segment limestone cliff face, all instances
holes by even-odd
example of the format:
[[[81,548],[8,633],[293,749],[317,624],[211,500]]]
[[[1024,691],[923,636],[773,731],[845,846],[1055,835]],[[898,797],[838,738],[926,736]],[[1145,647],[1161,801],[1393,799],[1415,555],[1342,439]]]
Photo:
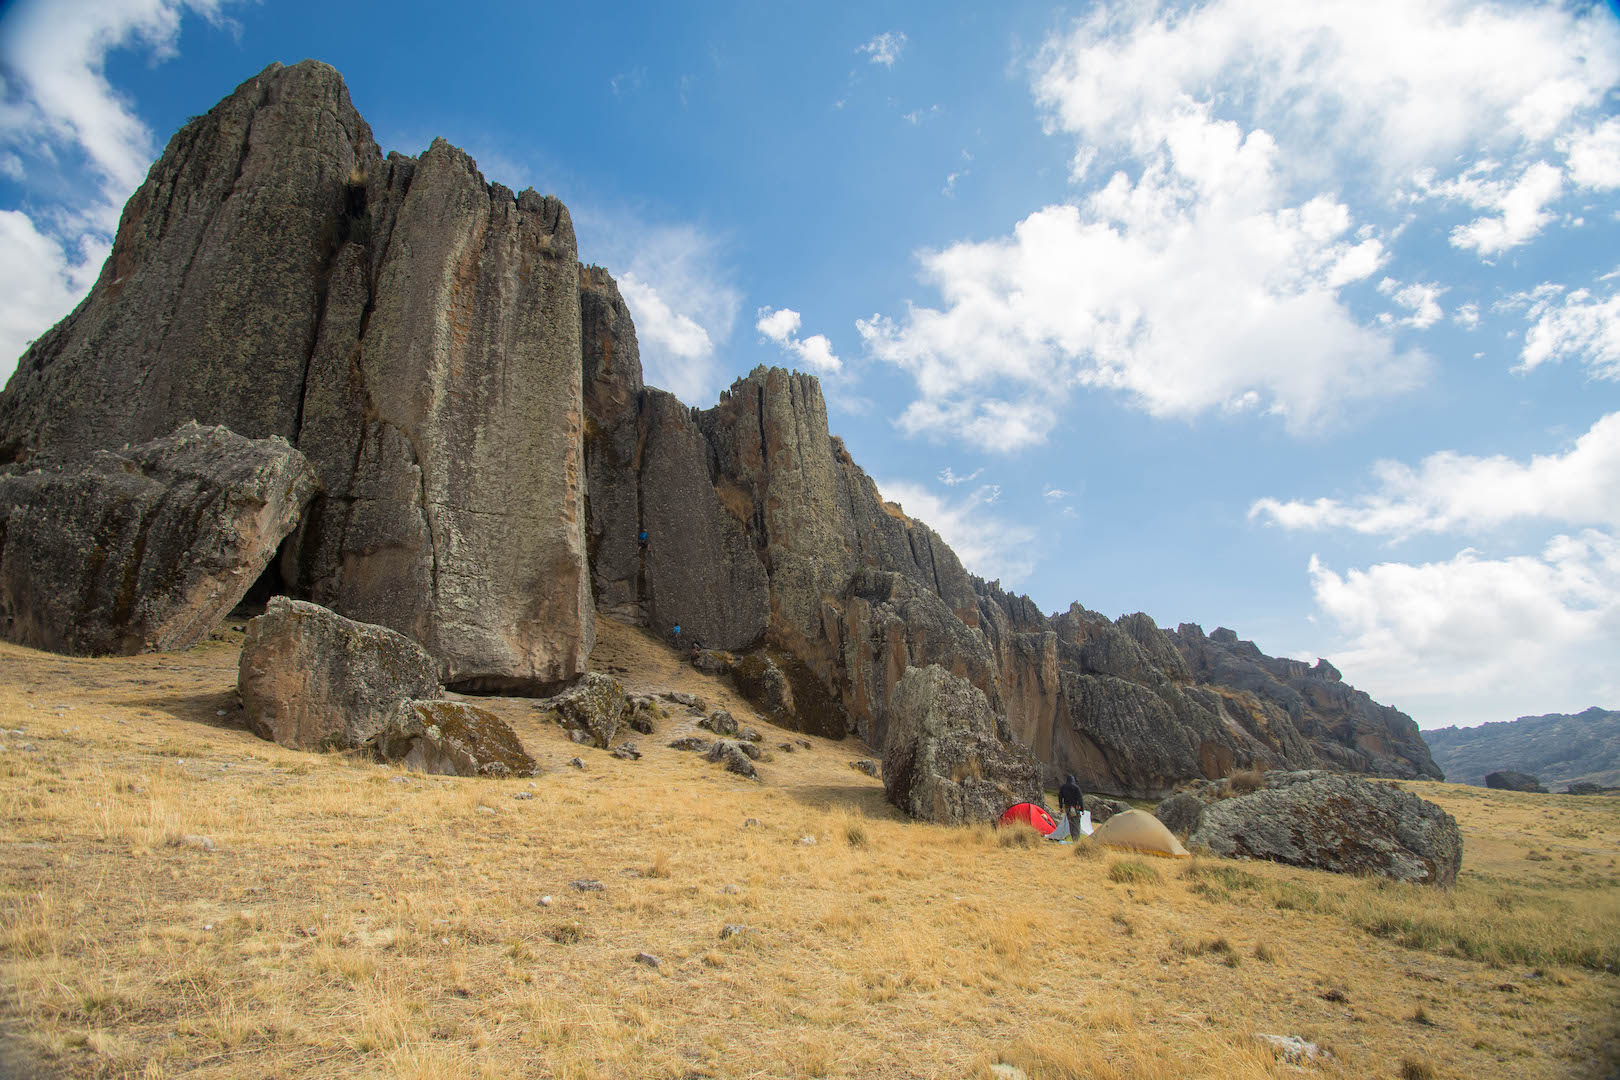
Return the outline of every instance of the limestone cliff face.
[[[381,154],[333,68],[308,60],[289,69],[274,64],[178,133],[125,210],[113,250],[90,297],[28,351],[0,400],[0,462],[24,462],[42,450],[72,457],[165,433],[187,420],[221,424],[248,438],[281,435],[300,449],[319,473],[324,489],[282,554],[282,586],[352,617],[408,633],[436,656],[445,682],[468,688],[542,688],[581,674],[595,637],[585,536],[580,282],[573,230],[566,209],[554,199],[486,184],[466,155],[439,140],[419,159]]]

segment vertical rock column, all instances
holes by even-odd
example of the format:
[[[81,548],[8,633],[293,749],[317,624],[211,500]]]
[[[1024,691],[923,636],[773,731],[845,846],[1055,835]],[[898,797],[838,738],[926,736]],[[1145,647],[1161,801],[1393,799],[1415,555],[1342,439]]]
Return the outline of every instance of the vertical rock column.
[[[469,157],[438,139],[410,173],[379,267],[362,338],[346,364],[312,370],[305,409],[313,417],[357,409],[352,466],[301,555],[296,572],[314,599],[359,620],[379,623],[415,637],[438,659],[445,683],[469,689],[542,690],[582,674],[595,637],[585,540],[579,279],[574,232],[566,208],[556,199],[485,184]]]

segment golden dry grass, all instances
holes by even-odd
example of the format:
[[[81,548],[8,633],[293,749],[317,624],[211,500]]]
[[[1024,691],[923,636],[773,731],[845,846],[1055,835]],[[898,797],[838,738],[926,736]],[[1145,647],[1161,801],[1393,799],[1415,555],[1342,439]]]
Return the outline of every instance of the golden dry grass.
[[[847,767],[870,749],[812,738],[813,749],[778,750],[787,737],[651,639],[606,622],[592,663],[640,689],[689,689],[760,728],[774,754],[755,785],[664,745],[691,724],[673,715],[632,762],[575,747],[519,700],[491,700],[550,772],[531,782],[426,777],[344,757],[289,752],[240,730],[233,690],[238,632],[179,655],[78,661],[0,645],[0,1073],[80,1077],[988,1077],[995,1062],[1015,1063],[1035,1078],[1297,1077],[1252,1035],[1299,1035],[1333,1050],[1335,1061],[1305,1068],[1325,1076],[1605,1077],[1617,1060],[1620,802],[1409,784],[1456,814],[1469,840],[1462,878],[1450,893],[1256,863],[1146,860],[1121,852],[1013,840],[990,827],[947,829],[899,821],[875,781]]]

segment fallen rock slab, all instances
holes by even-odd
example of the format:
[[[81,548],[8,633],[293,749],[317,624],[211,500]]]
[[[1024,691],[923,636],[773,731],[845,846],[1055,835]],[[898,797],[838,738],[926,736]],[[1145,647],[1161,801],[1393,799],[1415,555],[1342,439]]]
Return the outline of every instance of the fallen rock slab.
[[[1454,818],[1439,807],[1390,784],[1372,783],[1345,775],[1328,776],[1214,802],[1204,809],[1188,845],[1202,845],[1218,855],[1256,858],[1343,873],[1374,874],[1403,881],[1450,887],[1455,881],[1462,857],[1462,838]]]
[[[539,768],[508,724],[490,711],[465,702],[441,700],[415,700],[400,704],[391,723],[372,742],[381,759],[428,773],[474,777],[511,778],[538,775]],[[518,797],[533,797],[528,793],[519,793]]]
[[[226,429],[187,423],[171,435],[116,452],[100,452],[74,464],[41,459],[31,472],[0,474],[0,636],[23,645],[75,655],[124,655],[186,648],[202,640],[245,595],[295,526],[320,484],[306,457],[278,437],[250,441]]]
[[[358,749],[369,746],[396,720],[400,705],[442,698],[435,660],[415,642],[388,628],[347,619],[315,604],[275,596],[263,614],[249,622],[239,662],[238,689],[249,726],[262,737],[294,749]]]
[[[600,673],[592,672],[586,674],[574,687],[538,706],[555,722],[565,727],[576,741],[602,749],[608,748],[625,715],[628,699],[626,692],[618,680]]]

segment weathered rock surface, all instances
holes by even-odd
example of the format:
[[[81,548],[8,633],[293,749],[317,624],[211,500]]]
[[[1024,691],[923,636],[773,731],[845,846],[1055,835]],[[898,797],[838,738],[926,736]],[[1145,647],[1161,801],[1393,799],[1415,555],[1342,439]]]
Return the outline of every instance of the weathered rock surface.
[[[443,700],[406,701],[397,708],[391,721],[371,742],[380,758],[428,773],[474,777],[506,778],[535,776],[540,770],[509,725],[490,711],[469,703]]]
[[[116,452],[97,452],[73,465],[36,457],[31,471],[0,474],[0,637],[33,647],[76,654],[128,654],[186,648],[201,640],[238,603],[270,561],[282,539],[292,531],[317,488],[316,476],[303,456],[278,437],[251,441],[222,428],[189,424],[165,437]]]
[[[249,622],[239,661],[238,689],[249,726],[262,737],[295,749],[358,749],[368,745],[395,721],[398,709],[407,702],[437,699],[442,695],[433,659],[415,642],[385,627],[353,621],[314,604],[277,597],[268,602],[266,613]]]
[[[938,823],[961,824],[993,821],[1012,803],[1041,800],[1038,766],[1027,750],[1015,744],[981,690],[937,665],[908,669],[893,689],[888,707],[888,731],[882,763],[882,776],[888,800],[913,817]]]
[[[623,686],[611,676],[594,672],[585,675],[573,688],[538,705],[546,717],[568,729],[574,740],[603,749],[608,748],[626,713],[629,700]]]
[[[1547,789],[1536,776],[1512,770],[1501,770],[1487,774],[1484,778],[1486,788],[1533,793],[1546,793]]]
[[[718,740],[707,750],[706,759],[712,762],[723,764],[726,770],[749,779],[758,779],[758,773],[751,757],[745,748],[751,749],[748,744],[729,740]]]
[[[176,135],[124,212],[111,254],[89,298],[29,350],[0,399],[0,462],[26,462],[43,451],[70,458],[150,438],[190,419],[223,424],[247,438],[283,437],[304,452],[325,485],[279,562],[286,588],[353,617],[404,632],[430,649],[446,682],[472,688],[541,690],[581,674],[595,634],[584,531],[579,273],[567,209],[554,199],[486,184],[466,155],[439,140],[419,159],[381,154],[333,68],[310,60],[287,69],[275,63]]]
[[[1287,756],[1299,768],[1316,764],[1373,775],[1397,778],[1444,778],[1413,720],[1399,710],[1374,702],[1367,694],[1343,682],[1339,671],[1324,659],[1311,666],[1301,661],[1266,656],[1250,641],[1241,641],[1233,631],[1220,627],[1206,638],[1197,624],[1183,624],[1171,637],[1198,682],[1252,695],[1262,707],[1256,721],[1276,730],[1284,714],[1308,745],[1315,762],[1307,761],[1298,753]]]
[[[1453,885],[1462,857],[1462,838],[1454,819],[1439,807],[1393,785],[1374,783],[1344,775],[1328,775],[1215,802],[1205,807],[1189,844],[1206,846],[1218,855],[1252,857],[1344,873],[1375,874],[1403,881],[1444,886]]]

